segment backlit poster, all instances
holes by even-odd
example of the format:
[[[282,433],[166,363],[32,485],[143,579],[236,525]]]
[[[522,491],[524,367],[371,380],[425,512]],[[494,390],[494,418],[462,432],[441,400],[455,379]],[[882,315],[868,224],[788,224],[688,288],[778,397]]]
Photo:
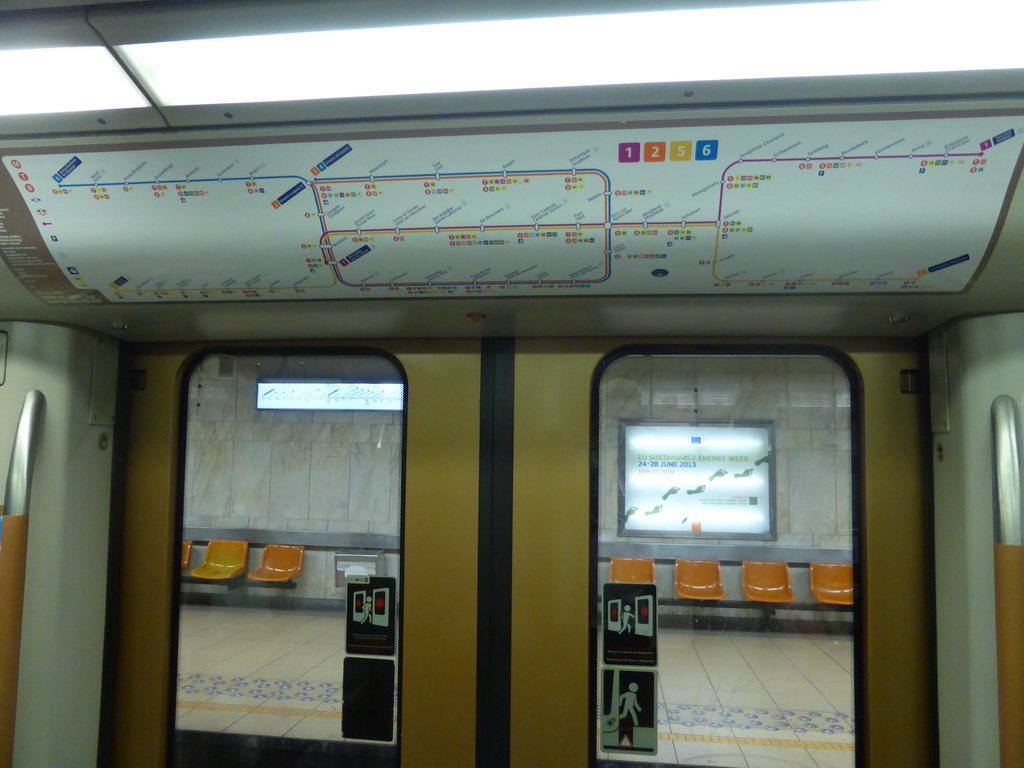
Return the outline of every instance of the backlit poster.
[[[688,536],[711,538],[751,538],[770,539],[775,537],[774,510],[773,434],[770,422],[690,423],[639,421],[621,423],[620,483],[622,503],[620,511],[620,530],[623,534]]]

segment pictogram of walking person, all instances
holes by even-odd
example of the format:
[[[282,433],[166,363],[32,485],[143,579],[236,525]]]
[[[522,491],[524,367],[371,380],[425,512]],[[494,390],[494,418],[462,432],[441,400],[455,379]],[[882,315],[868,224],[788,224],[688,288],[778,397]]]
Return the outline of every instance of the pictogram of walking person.
[[[638,701],[637,694],[639,687],[636,682],[631,682],[628,687],[628,691],[620,695],[618,700],[619,716],[619,724],[620,740],[623,734],[631,736],[633,728],[639,725],[638,712],[643,711]],[[632,721],[632,726],[626,720],[627,714]]]

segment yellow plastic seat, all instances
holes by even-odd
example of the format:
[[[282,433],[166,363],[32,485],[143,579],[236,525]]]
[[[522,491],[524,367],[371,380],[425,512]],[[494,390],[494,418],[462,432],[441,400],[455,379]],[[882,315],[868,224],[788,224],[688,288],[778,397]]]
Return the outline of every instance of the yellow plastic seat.
[[[783,603],[794,602],[796,598],[792,590],[788,564],[783,562],[742,561],[742,581],[743,589],[746,599],[753,601],[772,603]]]
[[[210,580],[225,580],[233,578],[245,572],[247,566],[248,542],[225,540],[215,540],[208,543],[205,562],[190,573],[192,577]]]
[[[192,541],[186,540],[182,541],[181,562],[180,570],[183,572],[187,570],[190,564],[193,544]]]
[[[650,558],[631,558],[611,557],[610,564],[609,581],[619,583],[655,583],[655,560]]]
[[[304,546],[267,544],[263,551],[260,567],[256,570],[248,574],[247,578],[251,580],[270,582],[284,582],[293,580],[301,574],[304,554]]]
[[[700,560],[675,560],[675,591],[677,597],[682,598],[701,600],[719,600],[727,597],[721,578],[721,566],[718,561]]]
[[[851,564],[834,564],[812,563],[810,567],[810,589],[816,600],[821,603],[841,605],[853,605],[853,570]]]

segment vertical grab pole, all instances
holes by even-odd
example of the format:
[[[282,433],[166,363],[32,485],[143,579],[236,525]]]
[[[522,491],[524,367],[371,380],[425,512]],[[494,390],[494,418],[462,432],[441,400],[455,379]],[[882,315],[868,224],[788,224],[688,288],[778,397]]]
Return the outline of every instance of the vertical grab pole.
[[[1000,763],[1003,768],[1024,765],[1024,690],[1024,569],[1024,533],[1022,529],[1022,484],[1021,461],[1022,435],[1019,407],[1011,396],[1000,395],[993,401],[991,409],[993,449],[993,496],[995,520],[995,591],[1000,749]]]
[[[45,411],[45,398],[40,391],[31,391],[26,396],[14,440],[0,523],[0,768],[11,768],[13,761],[15,716],[16,712],[22,612],[23,607],[29,512],[33,468]]]

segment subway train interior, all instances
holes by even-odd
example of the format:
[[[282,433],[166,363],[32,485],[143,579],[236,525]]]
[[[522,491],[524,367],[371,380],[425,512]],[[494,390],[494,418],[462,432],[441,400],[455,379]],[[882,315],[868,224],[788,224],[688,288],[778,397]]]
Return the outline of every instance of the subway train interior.
[[[1020,406],[1024,390],[1024,202],[1016,200],[1024,155],[1024,65],[1013,5],[999,2],[680,0],[485,3],[390,0],[0,1],[0,622],[0,768],[427,768],[440,767],[994,768],[1024,765],[1024,557]]]

